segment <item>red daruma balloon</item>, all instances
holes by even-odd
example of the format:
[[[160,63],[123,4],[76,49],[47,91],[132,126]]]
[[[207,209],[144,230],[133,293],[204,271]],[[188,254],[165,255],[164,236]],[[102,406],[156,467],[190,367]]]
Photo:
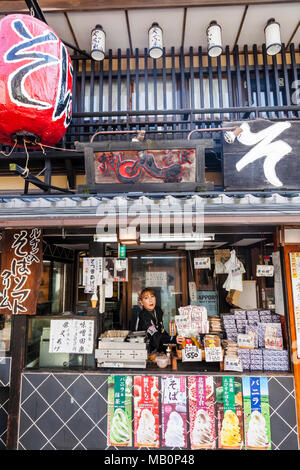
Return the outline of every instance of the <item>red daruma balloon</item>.
[[[37,141],[47,145],[55,145],[64,135],[71,119],[72,95],[72,64],[66,48],[55,32],[46,24],[28,15],[16,14],[6,16],[0,20],[0,143],[12,145],[17,138],[18,144],[22,144],[24,138],[31,142]]]

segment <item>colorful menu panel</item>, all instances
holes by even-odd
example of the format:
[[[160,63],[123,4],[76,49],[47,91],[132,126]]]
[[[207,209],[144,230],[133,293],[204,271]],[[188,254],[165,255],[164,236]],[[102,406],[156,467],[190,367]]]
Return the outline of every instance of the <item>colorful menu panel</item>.
[[[190,376],[188,379],[189,407],[191,449],[215,449],[216,445],[215,418],[214,391],[213,376],[197,376],[199,377]]]
[[[132,446],[132,423],[131,425],[132,418],[132,376],[109,376],[108,381],[108,415],[107,424],[108,428],[107,435],[107,446],[113,446],[128,447]]]
[[[267,377],[242,377],[243,391],[244,415],[245,441],[245,448],[249,450],[271,450],[270,412],[269,405],[269,398],[268,381]]]
[[[243,445],[243,414],[242,387],[241,378],[228,376],[224,377],[216,377],[216,397],[217,411],[218,433],[218,448],[225,449],[242,449]]]
[[[152,376],[136,376],[134,379],[134,447],[152,447],[159,448],[159,400],[158,377]]]
[[[162,394],[161,412],[162,420],[162,446],[169,447],[187,448],[187,415],[186,392],[186,379],[182,376],[166,376],[162,378],[161,384]]]

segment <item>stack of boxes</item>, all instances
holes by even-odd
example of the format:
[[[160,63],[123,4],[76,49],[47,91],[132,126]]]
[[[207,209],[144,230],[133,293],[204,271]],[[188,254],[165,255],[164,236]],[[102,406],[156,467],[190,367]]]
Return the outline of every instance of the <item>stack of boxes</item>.
[[[256,371],[260,370],[269,371],[289,371],[289,363],[288,352],[284,350],[270,349],[265,349],[265,334],[267,328],[271,328],[273,336],[282,340],[282,330],[279,315],[273,313],[269,310],[246,310],[232,309],[230,314],[223,314],[222,318],[225,332],[228,340],[237,341],[238,334],[251,334],[254,338],[254,349],[245,349],[239,348],[238,353],[244,370]]]

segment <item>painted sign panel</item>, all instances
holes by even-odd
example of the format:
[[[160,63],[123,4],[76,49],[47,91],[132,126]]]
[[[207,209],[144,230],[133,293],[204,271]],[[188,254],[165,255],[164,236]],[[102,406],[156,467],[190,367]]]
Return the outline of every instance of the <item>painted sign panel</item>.
[[[167,376],[162,378],[161,384],[162,392],[162,411],[161,409],[162,417],[162,446],[169,447],[187,448],[187,415],[186,392],[186,380],[184,376]]]
[[[271,450],[271,445],[270,412],[269,405],[269,398],[268,381],[267,377],[242,377],[243,393],[244,418],[245,440],[245,449],[250,450]]]
[[[238,126],[243,130],[232,144],[224,142],[223,152],[224,158],[224,185],[227,190],[244,189],[252,189],[254,190],[272,188],[285,189],[300,189],[300,183],[299,179],[300,169],[300,161],[298,157],[299,151],[299,139],[298,139],[300,127],[298,121],[287,121],[275,122],[262,119],[256,119],[258,120],[237,122],[231,123],[226,121],[226,126]]]
[[[195,149],[173,149],[169,150],[146,150],[136,151],[132,150],[101,152],[94,153],[95,177],[95,183],[99,184],[108,183],[134,183],[138,182],[143,183],[156,182],[160,181],[164,183],[179,182],[194,182],[196,178]]]
[[[300,358],[300,252],[290,253],[291,279],[292,283],[293,301],[294,310],[295,326],[297,342],[297,357]]]
[[[2,237],[2,254],[0,284],[0,291],[3,295],[0,299],[0,314],[22,314],[35,315],[37,300],[42,274],[42,260],[43,252],[42,231],[37,228],[29,230],[4,230]]]
[[[107,446],[126,447],[132,447],[132,376],[119,376],[115,375],[108,377],[108,407],[107,430]]]

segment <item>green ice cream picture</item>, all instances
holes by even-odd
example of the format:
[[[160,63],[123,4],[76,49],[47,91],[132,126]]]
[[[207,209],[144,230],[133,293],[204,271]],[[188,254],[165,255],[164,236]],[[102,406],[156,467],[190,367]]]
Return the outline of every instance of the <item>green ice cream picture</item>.
[[[130,432],[131,430],[129,429],[128,420],[125,411],[119,408],[115,410],[112,420],[111,429],[110,433],[111,441],[118,444],[122,444],[127,442],[128,441],[129,441],[130,436]]]

